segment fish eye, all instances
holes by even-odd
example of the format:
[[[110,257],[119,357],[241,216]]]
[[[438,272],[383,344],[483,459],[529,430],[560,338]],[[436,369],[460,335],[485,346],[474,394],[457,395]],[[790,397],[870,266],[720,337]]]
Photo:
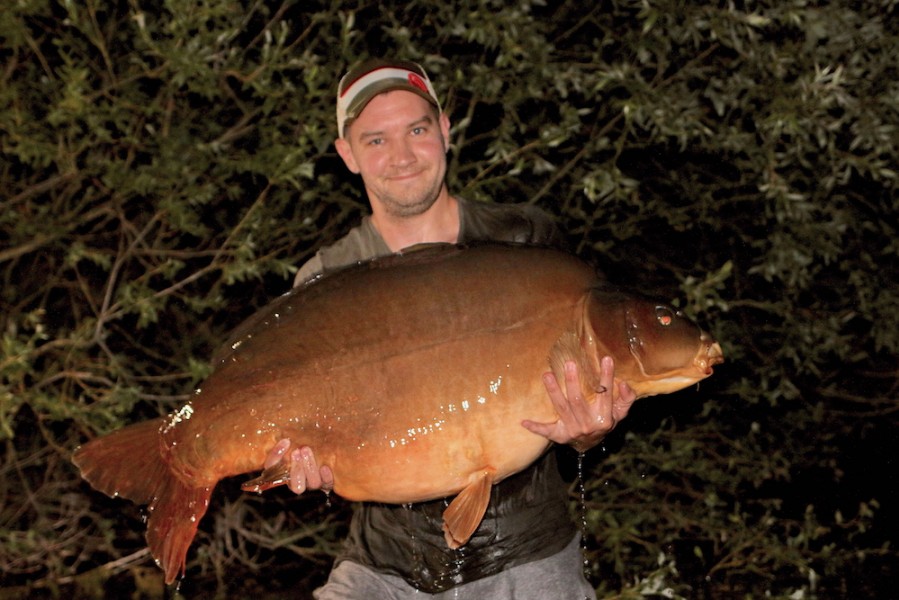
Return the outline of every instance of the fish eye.
[[[656,306],[656,316],[657,320],[662,326],[667,327],[671,325],[674,321],[676,313],[668,307],[664,306]]]

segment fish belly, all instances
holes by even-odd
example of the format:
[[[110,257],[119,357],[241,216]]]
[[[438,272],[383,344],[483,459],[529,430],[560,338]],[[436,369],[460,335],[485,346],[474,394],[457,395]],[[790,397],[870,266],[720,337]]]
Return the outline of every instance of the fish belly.
[[[335,492],[350,499],[401,503],[454,495],[470,483],[472,478],[486,469],[493,471],[496,482],[532,463],[549,444],[546,439],[528,432],[520,424],[524,418],[550,422],[556,417],[540,377],[547,368],[545,352],[524,352],[526,342],[533,342],[533,332],[520,331],[481,345],[482,349],[473,348],[473,340],[450,342],[391,360],[367,381],[383,378],[384,394],[374,393],[362,403],[369,408],[348,428],[331,419],[333,432],[321,446],[325,454],[331,454],[330,462],[335,478]],[[421,372],[422,363],[433,365],[425,375]],[[536,345],[548,348],[547,339]]]
[[[350,499],[403,503],[450,495],[464,488],[477,473],[493,469],[496,481],[526,467],[547,447],[548,441],[523,429],[521,420],[551,421],[556,417],[540,378],[549,367],[549,353],[560,336],[575,329],[578,304],[594,280],[593,272],[580,262],[554,251],[528,248],[488,248],[438,253],[434,259],[413,257],[392,268],[361,268],[339,273],[280,299],[238,337],[194,399],[192,414],[163,435],[164,443],[179,471],[211,479],[259,470],[268,450],[281,438],[289,437],[294,445],[311,445],[319,463],[331,466],[335,477],[335,492]]]

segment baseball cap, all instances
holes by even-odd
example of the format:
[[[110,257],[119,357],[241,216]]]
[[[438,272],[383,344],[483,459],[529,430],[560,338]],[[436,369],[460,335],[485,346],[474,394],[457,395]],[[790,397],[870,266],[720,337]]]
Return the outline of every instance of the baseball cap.
[[[405,90],[415,93],[430,102],[440,113],[441,107],[435,91],[425,71],[419,64],[408,61],[396,61],[381,59],[369,59],[359,64],[346,73],[339,82],[337,100],[337,123],[339,137],[344,137],[346,125],[359,116],[363,109],[376,95],[393,90]]]

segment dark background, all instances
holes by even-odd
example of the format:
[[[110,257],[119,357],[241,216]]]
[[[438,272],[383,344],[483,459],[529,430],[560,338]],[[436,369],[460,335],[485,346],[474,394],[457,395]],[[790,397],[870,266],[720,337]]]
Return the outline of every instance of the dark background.
[[[140,508],[93,492],[68,461],[73,448],[95,435],[178,408],[209,370],[209,355],[239,321],[290,287],[292,271],[318,248],[342,235],[367,209],[363,192],[334,154],[334,95],[338,78],[351,63],[370,54],[417,59],[429,71],[453,123],[450,189],[474,201],[534,202],[558,217],[576,251],[621,284],[670,298],[720,338],[729,361],[697,389],[640,402],[616,431],[585,459],[582,502],[574,454],[562,456],[572,484],[572,513],[586,524],[588,569],[601,598],[649,597],[730,598],[740,595],[800,598],[889,597],[896,567],[897,495],[897,203],[899,99],[896,2],[501,2],[140,1],[64,2],[30,0],[0,11],[0,444],[0,598],[168,596],[144,547]],[[339,497],[241,494],[238,480],[221,484],[188,559],[188,573],[178,592],[186,598],[306,595],[327,573],[350,509]]]

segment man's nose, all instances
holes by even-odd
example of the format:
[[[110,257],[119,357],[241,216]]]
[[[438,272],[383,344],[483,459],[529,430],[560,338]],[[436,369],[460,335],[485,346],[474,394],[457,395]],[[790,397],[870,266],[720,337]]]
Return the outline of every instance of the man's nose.
[[[416,159],[416,157],[411,144],[407,140],[403,139],[394,144],[392,158],[395,165],[402,166],[414,163]]]

